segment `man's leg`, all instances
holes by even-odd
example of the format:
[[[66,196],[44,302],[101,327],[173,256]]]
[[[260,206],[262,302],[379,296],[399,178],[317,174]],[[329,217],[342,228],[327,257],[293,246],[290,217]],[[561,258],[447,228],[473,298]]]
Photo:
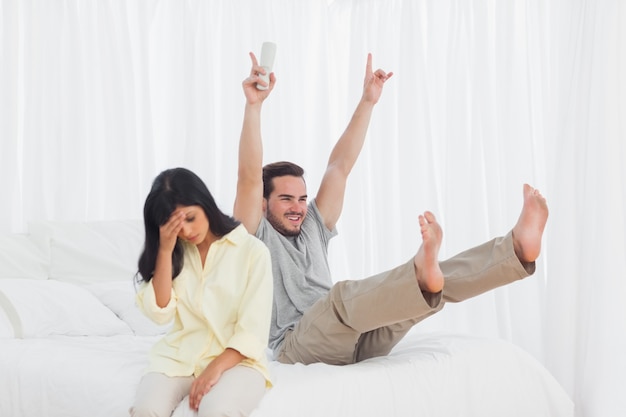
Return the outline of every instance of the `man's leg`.
[[[423,242],[415,256],[403,265],[363,280],[339,282],[332,287],[328,295],[314,304],[303,316],[292,332],[286,334],[277,359],[282,362],[289,363],[301,362],[306,363],[322,362],[332,364],[345,364],[357,362],[362,351],[358,346],[362,342],[366,356],[373,356],[379,351],[387,352],[408,330],[407,321],[414,323],[434,313],[441,302],[444,278],[437,259],[442,237],[442,231],[433,214],[427,212],[419,216],[420,229]],[[362,334],[369,335],[364,342]]]
[[[361,334],[382,327],[387,326],[429,313],[438,305],[441,299],[441,294],[423,294],[416,279],[415,264],[411,261],[391,270],[363,280],[337,282],[331,289],[328,295],[317,301],[304,315],[293,331],[287,333],[277,360],[286,363],[307,363],[321,362],[339,365],[353,363],[356,346]]]
[[[523,191],[523,207],[517,222],[513,229],[506,236],[494,239],[486,243],[463,252],[439,264],[445,278],[442,302],[428,314],[417,316],[408,320],[368,332],[361,335],[355,354],[355,361],[360,361],[371,357],[387,355],[415,324],[442,309],[446,302],[459,302],[533,274],[535,270],[535,261],[540,253],[542,235],[548,216],[548,208],[544,197],[531,186],[524,184]],[[419,268],[419,251],[416,260],[416,268]]]
[[[426,313],[392,325],[383,327],[363,334],[360,338],[355,353],[355,362],[373,357],[386,355],[406,334],[417,323],[441,310],[447,302],[459,302],[523,278],[533,273],[535,266],[534,262],[522,264],[514,252],[512,235],[511,231],[504,237],[500,237],[465,251],[445,261],[440,262],[440,266],[445,278],[445,282],[442,294],[442,301]]]

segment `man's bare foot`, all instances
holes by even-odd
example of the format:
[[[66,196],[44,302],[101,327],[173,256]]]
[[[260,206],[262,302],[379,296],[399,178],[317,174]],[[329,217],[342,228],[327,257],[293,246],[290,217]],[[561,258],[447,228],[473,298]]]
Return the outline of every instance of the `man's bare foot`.
[[[419,216],[419,221],[423,242],[414,258],[414,263],[416,270],[416,275],[420,288],[424,291],[432,293],[436,293],[442,290],[444,285],[444,279],[443,274],[439,266],[438,256],[443,234],[441,227],[437,222],[435,217],[432,213],[428,211]]]
[[[522,262],[532,262],[536,260],[540,253],[542,236],[547,220],[549,212],[546,201],[539,191],[527,184],[524,184],[523,191],[524,201],[522,210],[518,220],[512,231],[514,249],[517,256]]]

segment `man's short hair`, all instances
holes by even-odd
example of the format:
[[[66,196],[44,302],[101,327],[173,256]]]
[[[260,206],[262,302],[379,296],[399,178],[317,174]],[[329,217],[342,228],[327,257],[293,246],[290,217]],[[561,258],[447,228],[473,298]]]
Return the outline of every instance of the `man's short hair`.
[[[274,189],[273,178],[285,176],[292,176],[304,178],[304,169],[293,163],[285,161],[281,161],[268,164],[263,167],[263,197],[267,200]]]

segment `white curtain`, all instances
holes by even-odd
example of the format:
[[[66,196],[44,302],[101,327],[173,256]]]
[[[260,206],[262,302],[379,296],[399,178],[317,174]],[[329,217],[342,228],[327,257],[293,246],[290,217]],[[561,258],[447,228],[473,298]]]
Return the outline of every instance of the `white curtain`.
[[[420,243],[417,215],[427,209],[436,213],[444,228],[442,259],[510,230],[521,210],[523,182],[529,182],[547,197],[551,212],[535,276],[457,305],[448,305],[442,313],[422,323],[416,331],[447,330],[508,339],[536,356],[556,377],[576,402],[576,416],[611,417],[626,414],[626,139],[626,3],[619,0],[436,0],[212,0],[0,0],[0,232],[26,232],[30,221],[44,219],[82,221],[140,218],[144,199],[154,175],[167,167],[186,166],[203,177],[225,211],[231,212],[236,178],[237,150],[244,100],[240,84],[250,70],[249,50],[259,54],[262,41],[276,41],[278,48],[274,69],[279,82],[263,108],[264,161],[291,160],[305,167],[310,194],[315,195],[330,149],[344,129],[360,96],[367,53],[373,53],[374,67],[394,72],[373,115],[364,149],[350,179],[338,237],[332,242],[330,255],[335,280],[366,277],[411,258]]]

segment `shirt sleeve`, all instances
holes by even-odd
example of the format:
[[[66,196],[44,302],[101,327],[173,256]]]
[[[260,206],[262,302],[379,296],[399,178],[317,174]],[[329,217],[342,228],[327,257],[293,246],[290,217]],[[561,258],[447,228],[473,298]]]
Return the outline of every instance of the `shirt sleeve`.
[[[263,243],[258,241],[258,248],[250,257],[248,268],[247,285],[241,301],[238,313],[238,319],[234,333],[227,343],[227,347],[233,348],[248,358],[258,361],[265,357],[268,341],[272,310],[273,288],[271,261],[269,251]]]
[[[175,291],[172,289],[169,303],[163,308],[159,307],[156,302],[156,297],[153,285],[151,280],[140,288],[136,296],[136,303],[146,316],[159,325],[163,325],[172,321],[176,312],[177,299]]]
[[[321,236],[323,240],[325,245],[328,246],[329,240],[339,234],[335,225],[332,230],[327,228],[324,223],[324,220],[317,206],[315,198],[309,203],[309,211],[306,216],[310,216],[315,219],[315,223],[320,230]]]

